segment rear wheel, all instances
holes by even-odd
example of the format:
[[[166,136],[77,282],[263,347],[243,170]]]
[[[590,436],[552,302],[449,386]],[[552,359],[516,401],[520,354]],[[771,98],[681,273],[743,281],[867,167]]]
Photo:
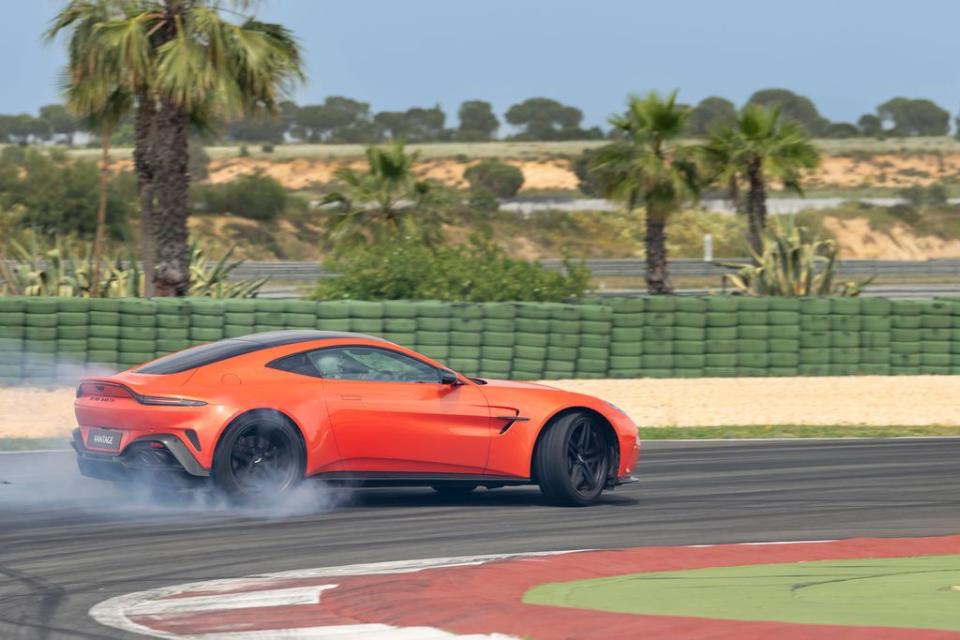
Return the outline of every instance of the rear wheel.
[[[230,496],[243,501],[268,500],[285,494],[302,479],[305,466],[305,452],[296,429],[288,422],[279,416],[265,413],[243,416],[229,428],[217,448],[213,464],[212,475],[216,486]]]
[[[600,425],[588,414],[581,412],[573,412],[561,417],[548,427],[536,451],[534,465],[540,488],[546,499],[551,503],[564,506],[587,506],[598,499],[605,487],[610,463],[609,449]]]

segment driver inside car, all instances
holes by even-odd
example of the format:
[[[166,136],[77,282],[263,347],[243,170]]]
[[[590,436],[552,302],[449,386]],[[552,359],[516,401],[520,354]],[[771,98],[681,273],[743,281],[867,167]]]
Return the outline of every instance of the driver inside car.
[[[332,354],[324,354],[317,359],[316,363],[316,367],[322,377],[330,379],[340,379],[343,374],[339,356]]]

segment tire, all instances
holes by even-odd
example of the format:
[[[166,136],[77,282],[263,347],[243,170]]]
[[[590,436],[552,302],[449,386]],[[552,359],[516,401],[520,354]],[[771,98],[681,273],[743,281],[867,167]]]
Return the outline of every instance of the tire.
[[[229,497],[241,502],[269,501],[277,498],[292,490],[303,478],[306,458],[303,444],[295,427],[278,415],[267,413],[254,413],[243,416],[230,426],[218,445],[214,458],[211,475],[215,486]]]
[[[605,488],[610,462],[609,448],[599,425],[590,415],[582,412],[572,412],[561,417],[549,425],[535,452],[534,467],[541,491],[548,502],[560,506],[588,506],[597,500]]]
[[[475,484],[468,484],[466,485],[433,485],[431,488],[441,497],[447,499],[461,499],[465,498],[479,486]]]

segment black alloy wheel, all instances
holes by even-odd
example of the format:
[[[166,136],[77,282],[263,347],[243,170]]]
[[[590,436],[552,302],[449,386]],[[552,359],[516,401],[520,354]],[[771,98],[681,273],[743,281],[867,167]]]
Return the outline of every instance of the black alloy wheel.
[[[215,483],[230,496],[245,499],[271,499],[286,493],[302,479],[304,471],[305,455],[301,441],[293,426],[278,416],[270,414],[243,417],[230,428],[218,446],[214,462],[213,475]]]
[[[577,411],[562,416],[546,427],[547,431],[543,434],[535,452],[533,465],[540,488],[547,501],[553,504],[565,506],[586,506],[595,502],[602,493],[607,483],[611,457],[608,443],[601,424],[590,414]]]

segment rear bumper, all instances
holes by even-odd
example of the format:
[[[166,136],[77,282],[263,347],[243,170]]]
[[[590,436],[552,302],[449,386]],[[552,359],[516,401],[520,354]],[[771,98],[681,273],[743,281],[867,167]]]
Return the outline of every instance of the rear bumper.
[[[204,469],[179,438],[171,434],[158,434],[142,437],[127,446],[121,453],[115,454],[91,451],[84,445],[80,429],[73,431],[72,445],[77,454],[78,467],[82,475],[93,478],[109,480],[121,480],[137,474],[168,475],[185,479],[205,478],[210,475],[209,469]]]

